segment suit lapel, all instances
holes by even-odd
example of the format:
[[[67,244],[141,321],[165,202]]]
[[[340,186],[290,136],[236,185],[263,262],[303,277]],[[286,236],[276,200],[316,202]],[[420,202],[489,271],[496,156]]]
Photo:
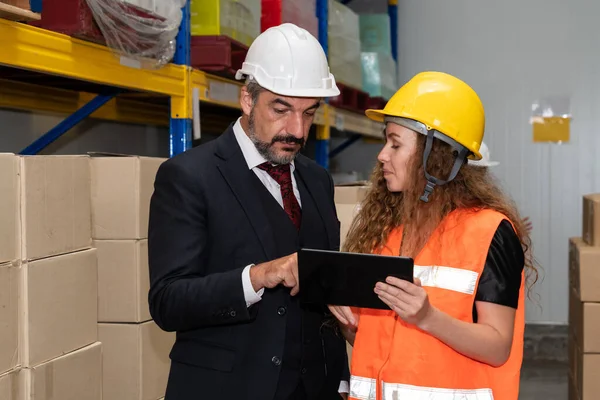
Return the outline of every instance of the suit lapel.
[[[228,130],[218,139],[216,154],[220,159],[217,165],[219,170],[234,194],[244,211],[261,243],[265,254],[268,260],[276,259],[276,251],[273,233],[253,182],[256,177],[253,171],[249,169],[240,148],[234,135],[231,125]]]
[[[309,168],[304,157],[300,155],[295,160],[296,169],[295,174],[296,180],[301,179],[313,200],[326,228],[331,247],[335,244],[333,239],[336,235],[336,232],[332,230],[333,228],[331,221],[332,212],[329,206],[332,202],[327,189],[323,185],[321,180],[317,179],[310,174]]]

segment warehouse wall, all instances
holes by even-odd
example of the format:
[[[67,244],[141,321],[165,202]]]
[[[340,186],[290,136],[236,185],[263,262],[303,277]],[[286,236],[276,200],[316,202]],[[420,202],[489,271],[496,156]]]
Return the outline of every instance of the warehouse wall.
[[[534,226],[533,235],[535,254],[543,269],[543,281],[535,286],[535,291],[539,296],[538,305],[530,302],[527,309],[527,320],[566,323],[568,313],[567,278],[567,237],[581,235],[581,194],[600,191],[600,137],[598,133],[600,101],[600,53],[597,42],[600,32],[596,19],[600,12],[600,3],[589,0],[532,0],[528,1],[508,0],[503,2],[460,0],[399,1],[399,76],[401,84],[421,70],[440,70],[455,74],[468,82],[480,93],[487,112],[486,141],[490,145],[493,157],[502,163],[495,171],[504,183],[507,190],[517,201],[523,214],[531,217]],[[562,145],[534,144],[529,120],[532,102],[541,97],[550,95],[567,96],[570,100],[573,117],[570,142]]]
[[[42,154],[80,154],[92,151],[121,153],[168,157],[168,133],[166,129],[157,127],[122,124],[86,119],[47,148]],[[0,152],[12,152],[17,153],[30,144],[36,139],[60,122],[65,117],[56,115],[45,115],[16,111],[0,109]]]

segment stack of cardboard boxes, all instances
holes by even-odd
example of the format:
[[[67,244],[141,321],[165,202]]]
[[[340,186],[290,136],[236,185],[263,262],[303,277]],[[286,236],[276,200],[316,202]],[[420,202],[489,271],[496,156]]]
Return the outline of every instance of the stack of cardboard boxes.
[[[140,157],[128,157],[93,155],[91,159],[92,223],[93,244],[98,253],[98,334],[103,346],[103,394],[105,399],[116,400],[157,400],[164,396],[169,370],[169,353],[175,338],[174,334],[162,331],[151,319],[148,304],[149,276],[148,269],[148,244],[147,240],[149,205],[156,173],[163,159]]]
[[[600,193],[583,196],[583,234],[581,238],[571,238],[569,245],[569,358],[570,365],[569,388],[569,400],[596,400],[600,391],[600,328]]]
[[[63,399],[101,400],[102,396],[101,378],[102,370],[102,347],[97,338],[97,269],[96,250],[91,247],[89,158],[85,156],[47,156],[23,157],[0,153],[0,375],[0,398],[10,400],[40,400]]]
[[[344,243],[351,224],[354,218],[360,209],[360,205],[367,195],[369,187],[365,181],[360,181],[358,182],[335,186],[335,202],[337,215],[340,222],[340,249],[343,250]],[[347,343],[347,349],[349,362],[350,362],[352,353],[352,346]]]

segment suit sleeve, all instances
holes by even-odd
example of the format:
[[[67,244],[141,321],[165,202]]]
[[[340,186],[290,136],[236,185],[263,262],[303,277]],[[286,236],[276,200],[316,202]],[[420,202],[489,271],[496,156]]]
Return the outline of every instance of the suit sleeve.
[[[207,227],[205,194],[201,188],[199,180],[178,164],[168,160],[159,168],[155,182],[155,189],[151,199],[148,239],[150,283],[149,300],[150,312],[157,325],[166,331],[181,331],[197,329],[201,327],[236,323],[252,319],[251,311],[246,306],[241,278],[243,266],[229,270],[222,267],[223,273],[206,274],[205,257],[208,236]]]

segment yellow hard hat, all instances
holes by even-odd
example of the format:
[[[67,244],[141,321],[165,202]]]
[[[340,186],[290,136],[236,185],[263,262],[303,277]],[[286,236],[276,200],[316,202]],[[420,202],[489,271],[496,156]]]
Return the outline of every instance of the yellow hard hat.
[[[422,72],[416,75],[397,91],[382,110],[375,110],[371,109],[366,111],[367,118],[383,123],[386,117],[406,118],[424,124],[427,131],[434,130],[444,135],[466,148],[469,152],[468,158],[479,161],[482,157],[479,151],[484,135],[485,121],[485,116],[483,104],[475,91],[463,81],[451,75],[440,72]],[[445,140],[437,135],[440,139]]]

